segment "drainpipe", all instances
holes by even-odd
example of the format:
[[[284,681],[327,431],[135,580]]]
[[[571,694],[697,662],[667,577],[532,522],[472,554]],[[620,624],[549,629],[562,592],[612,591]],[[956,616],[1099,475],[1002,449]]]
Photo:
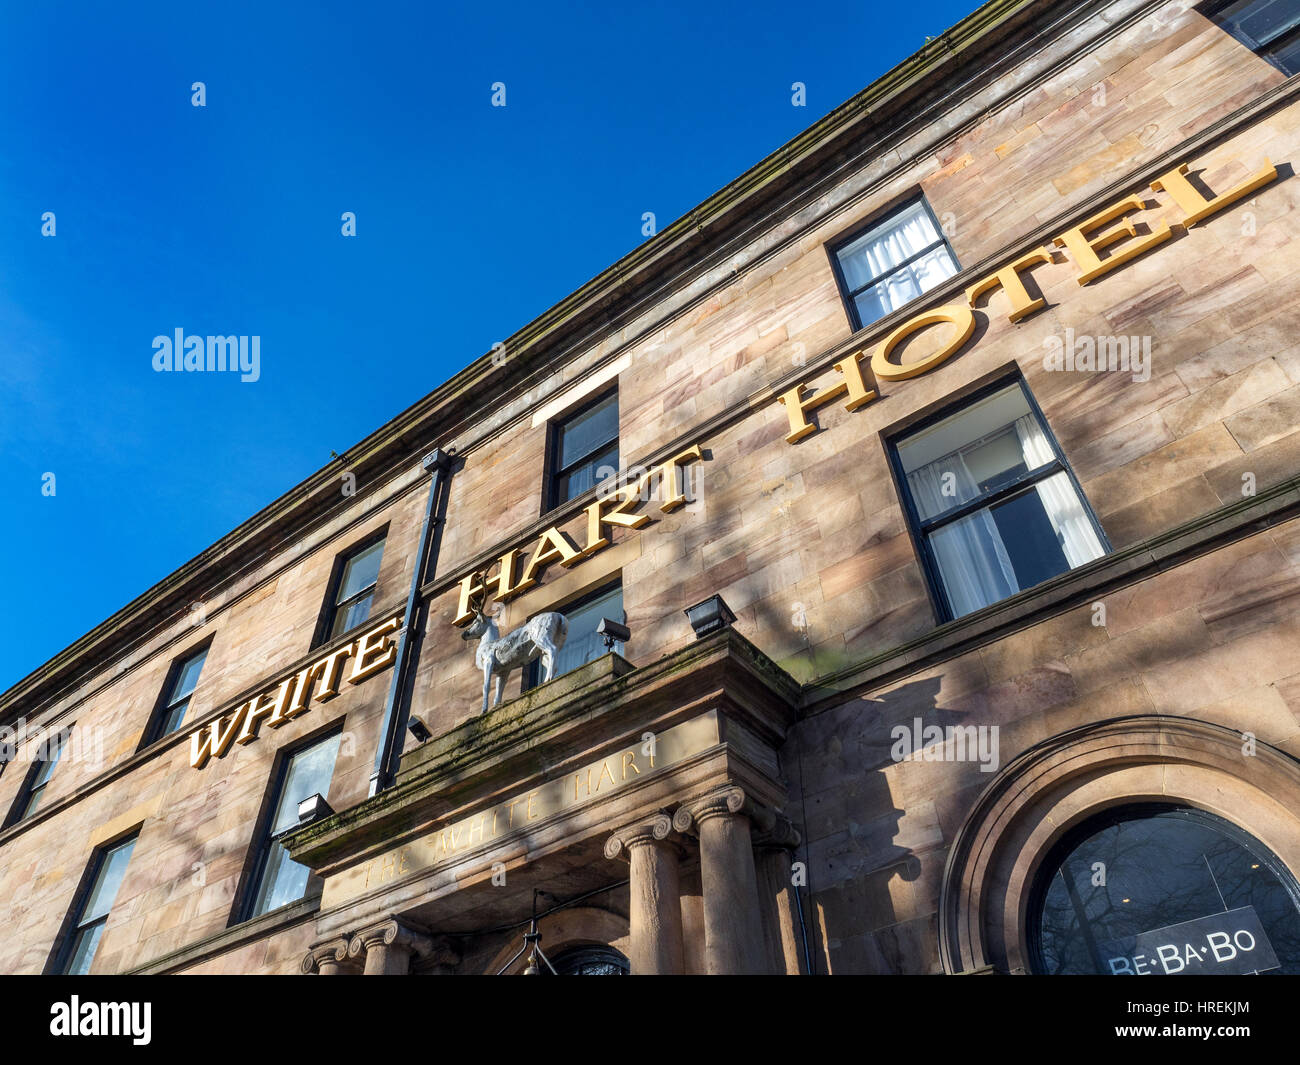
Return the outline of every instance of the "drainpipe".
[[[402,625],[398,635],[395,664],[385,706],[384,721],[369,790],[371,796],[393,785],[402,751],[409,710],[409,691],[416,661],[417,621],[423,612],[418,592],[426,574],[436,563],[444,520],[443,509],[451,472],[451,456],[439,448],[424,457],[423,468],[432,472],[428,499]]]

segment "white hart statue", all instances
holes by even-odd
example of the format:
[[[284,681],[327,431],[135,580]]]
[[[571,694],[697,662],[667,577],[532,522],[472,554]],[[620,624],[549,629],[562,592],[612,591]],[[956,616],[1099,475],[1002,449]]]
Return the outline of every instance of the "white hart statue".
[[[555,656],[567,639],[567,619],[559,612],[547,612],[536,615],[520,627],[502,636],[497,623],[500,606],[490,614],[484,612],[486,594],[484,590],[476,606],[471,599],[474,618],[462,633],[463,639],[480,638],[474,658],[483,675],[483,693],[481,713],[486,713],[489,708],[489,694],[493,677],[497,681],[493,706],[501,704],[508,673],[541,658],[544,683],[550,681],[554,672]],[[482,586],[485,574],[476,574],[475,582]]]

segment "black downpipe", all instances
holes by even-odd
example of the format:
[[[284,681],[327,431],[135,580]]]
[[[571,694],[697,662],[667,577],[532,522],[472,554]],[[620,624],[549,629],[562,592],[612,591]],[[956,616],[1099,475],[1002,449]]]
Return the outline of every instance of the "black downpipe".
[[[446,490],[451,474],[451,457],[441,449],[436,449],[423,459],[424,470],[432,472],[428,499],[402,625],[399,631],[395,664],[385,706],[384,721],[369,790],[371,796],[393,785],[401,756],[409,714],[409,697],[413,684],[414,665],[418,660],[419,628],[425,612],[418,592],[429,570],[436,564],[443,526]]]

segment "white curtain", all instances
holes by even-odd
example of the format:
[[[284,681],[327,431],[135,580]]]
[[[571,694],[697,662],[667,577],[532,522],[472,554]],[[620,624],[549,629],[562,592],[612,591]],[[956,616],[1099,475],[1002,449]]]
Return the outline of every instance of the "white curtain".
[[[930,533],[929,540],[954,616],[959,617],[1013,594],[1019,589],[1014,570],[991,513],[981,510]],[[907,474],[907,481],[914,501],[923,520],[969,500],[978,494],[978,487],[960,453],[953,453]],[[951,494],[942,493],[946,482]]]
[[[1040,499],[1070,567],[1074,568],[1101,556],[1104,549],[1066,473],[1062,471],[1038,483],[1036,487]],[[1053,460],[1054,454],[1036,418],[1026,414],[1014,423],[1027,470],[1033,470]]]
[[[940,236],[928,213],[918,205],[895,225],[876,235],[869,235],[848,249],[843,259],[843,266],[850,289],[857,289],[886,274],[923,249],[939,240]],[[898,274],[883,281],[861,296],[861,300],[879,300],[878,313],[882,315],[914,299],[954,272],[946,249],[941,247]],[[871,317],[864,312],[864,319]]]

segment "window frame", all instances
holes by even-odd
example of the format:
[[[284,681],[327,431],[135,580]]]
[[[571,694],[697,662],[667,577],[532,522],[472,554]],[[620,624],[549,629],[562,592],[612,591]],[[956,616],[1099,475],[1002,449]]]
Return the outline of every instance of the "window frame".
[[[1017,369],[1009,374],[1002,374],[959,397],[950,397],[932,411],[881,434],[898,496],[903,506],[908,532],[921,565],[937,624],[941,625],[956,620],[946,594],[941,573],[928,540],[929,534],[976,511],[992,507],[1030,490],[1039,482],[1061,472],[1066,474],[1104,551],[1103,558],[1113,553],[1113,548],[1022,373]],[[916,434],[974,405],[983,399],[1013,385],[1018,385],[1052,450],[1052,461],[1009,482],[925,521],[921,520],[903,469],[899,445]],[[1023,589],[960,617],[967,620],[1030,589]]]
[[[1289,70],[1276,60],[1272,53],[1280,45],[1300,39],[1300,24],[1280,34],[1268,43],[1259,42],[1237,27],[1227,25],[1220,20],[1222,13],[1235,4],[1238,0],[1211,0],[1200,5],[1197,9],[1201,15],[1211,22],[1221,31],[1248,49],[1254,54],[1268,63],[1288,78],[1300,72],[1300,66],[1295,70]]]
[[[593,396],[582,400],[576,405],[550,419],[548,423],[544,469],[543,514],[572,501],[583,494],[560,500],[558,485],[561,478],[586,462],[588,457],[608,448],[612,442],[619,450],[619,462],[615,464],[616,471],[622,466],[621,439],[621,420],[620,391],[616,379],[609,387],[601,389]],[[612,439],[594,449],[581,459],[575,461],[564,467],[560,466],[560,445],[562,433],[566,424],[611,398],[615,399],[615,433]],[[602,482],[594,482],[594,487]]]
[[[116,904],[116,894],[110,908],[102,917],[90,922],[84,921],[86,907],[110,855],[128,843],[133,849],[127,861],[127,870],[134,855],[134,847],[139,842],[142,826],[138,825],[126,832],[95,846],[85,868],[50,954],[44,971],[46,975],[68,975],[67,968],[71,962],[80,933],[90,925],[102,922],[106,925]]]
[[[956,267],[952,276],[957,276],[962,270],[961,263],[924,191],[918,188],[891,202],[825,245],[842,302],[854,333],[874,325],[886,316],[863,325],[855,300],[857,296],[887,279],[940,247],[945,247]],[[856,289],[850,289],[841,263],[840,252],[866,233],[888,219],[905,211],[918,202],[922,203],[940,239],[885,273]],[[923,293],[915,299],[922,298],[929,293]]]
[[[329,643],[361,627],[366,622],[362,622],[336,635],[331,634],[339,609],[345,605],[337,602],[348,563],[355,557],[382,541],[385,545],[380,561],[381,571],[389,528],[386,522],[381,528],[367,535],[336,554],[326,588],[326,592],[311,645],[311,650]],[[377,571],[375,582],[349,598],[348,603],[355,602],[368,590],[377,598],[380,577]],[[367,620],[374,614],[373,609]]]
[[[307,885],[303,895],[298,899],[262,913],[253,912],[271,854],[281,838],[300,827],[297,823],[277,835],[272,833],[274,819],[293,759],[299,754],[344,732],[344,720],[340,718],[296,742],[278,749],[255,825],[253,839],[237,891],[229,928],[269,915],[292,904],[320,895],[324,881],[313,872],[309,872]],[[332,785],[338,765],[338,753],[326,791]]]
[[[184,725],[184,717],[178,727],[168,732],[162,732],[164,723],[179,699],[169,701],[170,693],[174,690],[185,667],[200,654],[204,655],[204,666],[214,638],[210,636],[173,659],[170,665],[137,751],[142,750],[163,739],[180,731]],[[197,680],[195,687],[187,697],[186,712],[198,685]],[[203,671],[200,666],[200,678]]]
[[[70,723],[57,731],[59,741],[53,758],[46,756],[35,760],[25,775],[19,790],[10,806],[0,830],[7,829],[24,821],[36,812],[32,807],[33,798],[39,798],[47,788],[54,771],[62,757],[70,740],[75,723]],[[48,764],[50,768],[50,775],[41,785],[36,785],[36,779]],[[48,743],[43,736],[41,743]],[[46,737],[50,733],[46,728]]]
[[[580,593],[558,605],[554,605],[537,613],[550,612],[557,612],[567,616],[568,612],[582,608],[610,593],[616,588],[622,593],[625,589],[620,572],[603,580],[590,590]],[[540,657],[527,664],[521,671],[521,695],[541,686],[541,661]],[[625,601],[622,610],[624,624],[627,614]]]

